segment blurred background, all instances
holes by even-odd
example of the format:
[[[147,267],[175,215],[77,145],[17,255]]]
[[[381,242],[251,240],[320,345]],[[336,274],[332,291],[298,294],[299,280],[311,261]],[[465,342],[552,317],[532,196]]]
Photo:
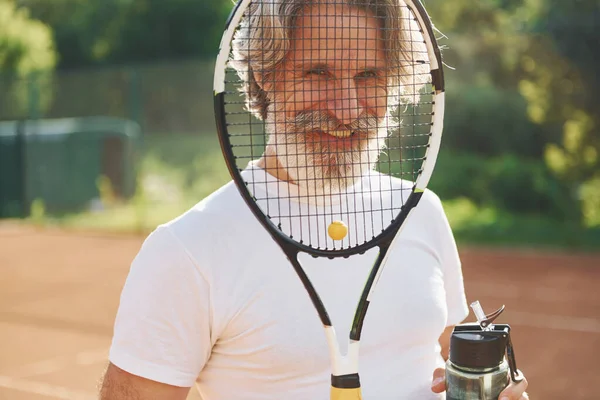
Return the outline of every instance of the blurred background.
[[[228,0],[0,0],[0,328],[0,399],[93,398],[94,386],[104,366],[119,294],[129,266],[145,235],[159,224],[174,218],[230,179],[217,140],[213,114],[212,71],[224,23],[233,4]],[[442,198],[462,253],[469,300],[479,299],[490,310],[507,303],[506,322],[514,322],[517,359],[532,384],[531,393],[545,399],[597,399],[591,385],[600,370],[593,354],[600,354],[600,298],[595,289],[600,277],[600,104],[596,93],[600,92],[600,0],[425,0],[425,4],[436,26],[446,65],[447,99],[443,147],[430,187]]]

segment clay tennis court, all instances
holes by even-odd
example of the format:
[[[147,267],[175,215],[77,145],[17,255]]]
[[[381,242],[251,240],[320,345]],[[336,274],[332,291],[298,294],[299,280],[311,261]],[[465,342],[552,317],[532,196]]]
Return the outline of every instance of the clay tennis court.
[[[71,399],[96,399],[97,383],[104,369],[120,292],[129,268],[129,263],[140,247],[144,237],[77,233],[0,225],[0,399],[20,400]],[[506,303],[507,309],[498,322],[509,322],[513,329],[513,339],[518,365],[528,375],[531,399],[598,399],[598,391],[596,381],[600,375],[600,365],[597,359],[600,353],[600,254],[590,255],[472,249],[461,248],[468,301],[480,300],[487,312]],[[200,399],[195,392],[188,398]]]

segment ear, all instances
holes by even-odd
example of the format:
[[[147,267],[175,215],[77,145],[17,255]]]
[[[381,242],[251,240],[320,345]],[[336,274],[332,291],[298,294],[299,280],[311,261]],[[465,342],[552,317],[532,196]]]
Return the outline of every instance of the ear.
[[[264,79],[265,75],[264,73],[252,70],[252,73],[255,81],[260,88],[260,89],[265,90],[264,83]]]
[[[274,83],[272,79],[272,74],[270,73],[265,73],[261,71],[260,72],[256,71],[253,71],[255,81],[260,88],[267,93],[271,93],[273,91],[274,87]]]

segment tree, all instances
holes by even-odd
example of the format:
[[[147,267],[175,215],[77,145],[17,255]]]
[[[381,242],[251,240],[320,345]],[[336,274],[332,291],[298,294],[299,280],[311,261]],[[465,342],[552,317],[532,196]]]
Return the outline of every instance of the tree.
[[[45,71],[53,68],[56,62],[56,55],[50,29],[42,22],[31,19],[28,11],[24,9],[17,9],[11,0],[0,0],[0,71],[4,74],[16,75],[22,77],[33,71]]]
[[[58,50],[61,55],[59,68],[66,69],[93,65],[134,63],[163,60],[212,57],[216,53],[226,17],[233,4],[226,0],[106,0],[99,1],[81,0],[19,0],[20,5],[29,9],[35,17],[47,23],[53,28]]]
[[[445,70],[447,93],[447,111],[444,124],[446,136],[445,146],[456,151],[478,153],[488,156],[501,156],[510,153],[524,157],[541,158],[546,141],[553,140],[556,135],[549,130],[543,131],[541,127],[530,121],[527,115],[527,103],[517,88],[522,75],[522,68],[518,60],[526,47],[526,32],[522,30],[523,22],[527,17],[522,8],[522,1],[498,0],[456,0],[452,1],[425,1],[427,8],[435,25],[439,29],[438,42],[442,47],[444,62],[449,66]]]
[[[576,218],[588,226],[600,225],[600,103],[596,94],[600,89],[600,79],[597,72],[600,68],[600,35],[597,30],[597,22],[600,18],[600,3],[596,0],[578,0],[567,2],[560,0],[547,0],[536,11],[529,27],[531,34],[527,50],[523,55],[521,61],[525,74],[520,86],[521,91],[527,99],[530,118],[538,124],[546,127],[559,126],[562,132],[561,140],[557,143],[546,144],[545,158],[548,165],[557,176],[570,187],[572,197],[578,206]]]
[[[47,84],[49,76],[55,65],[57,58],[51,32],[48,26],[31,18],[28,11],[24,9],[18,9],[11,0],[0,0],[0,108],[3,118],[15,118],[23,116],[27,101],[28,89],[27,81],[34,73]],[[48,103],[49,91],[45,91],[42,102]]]

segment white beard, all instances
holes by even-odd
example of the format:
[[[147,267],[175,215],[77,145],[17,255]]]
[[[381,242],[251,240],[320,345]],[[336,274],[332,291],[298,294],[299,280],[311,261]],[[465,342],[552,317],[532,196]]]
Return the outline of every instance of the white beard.
[[[285,132],[285,124],[268,119],[266,125],[269,136],[267,146],[271,148],[271,154],[275,154],[279,162],[292,181],[312,195],[332,194],[340,192],[356,183],[362,177],[374,168],[380,153],[385,146],[385,141],[387,133],[385,120],[377,130],[377,135],[371,132],[368,139],[365,137],[357,138],[353,148],[347,150],[331,148],[325,143],[307,143],[307,133]]]

